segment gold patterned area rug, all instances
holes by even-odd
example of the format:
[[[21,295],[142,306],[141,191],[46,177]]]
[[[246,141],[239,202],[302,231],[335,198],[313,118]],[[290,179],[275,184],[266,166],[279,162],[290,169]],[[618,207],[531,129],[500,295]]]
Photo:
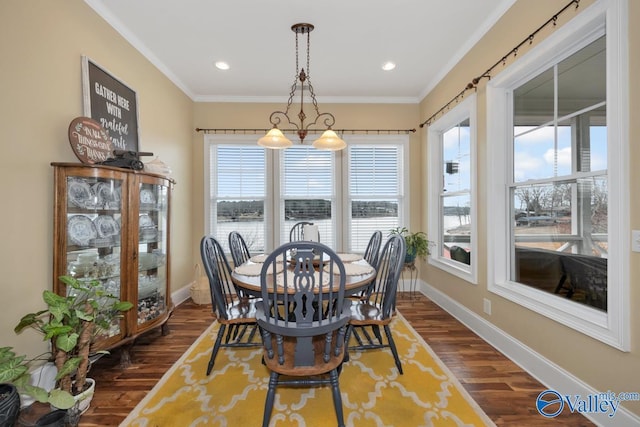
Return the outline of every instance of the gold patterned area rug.
[[[415,426],[495,426],[492,422],[467,393],[449,370],[399,313],[390,325],[402,363],[404,375],[398,373],[390,350],[350,351],[350,362],[344,364],[340,379],[340,387],[343,398],[344,418],[347,426],[363,427],[384,426],[410,427]],[[120,425],[131,427],[191,427],[200,426],[253,427],[261,425],[269,376],[267,368],[261,363],[262,351],[261,347],[228,349],[219,350],[213,371],[207,378],[206,370],[219,325],[215,321],[166,374]],[[337,425],[331,393],[328,387],[301,388],[278,386],[270,426],[320,427]]]

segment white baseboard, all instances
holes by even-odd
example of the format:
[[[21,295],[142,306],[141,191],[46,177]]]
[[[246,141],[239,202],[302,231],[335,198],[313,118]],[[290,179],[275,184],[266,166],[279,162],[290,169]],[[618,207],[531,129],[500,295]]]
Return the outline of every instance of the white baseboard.
[[[171,297],[173,302],[175,306],[177,306],[187,300],[190,296],[189,283],[181,288],[173,292],[172,291]]]
[[[440,291],[420,280],[417,286],[418,292],[422,293],[511,360],[539,381],[548,389],[556,390],[563,394],[579,395],[585,398],[589,395],[600,393],[607,390],[596,390],[592,387],[519,341]],[[615,427],[636,427],[640,425],[640,418],[620,405],[614,417],[610,417],[605,414],[585,413],[584,415],[593,422],[600,426]],[[617,392],[633,392],[636,390],[613,390]],[[531,407],[535,408],[537,402],[531,401]],[[551,424],[553,424],[553,418],[546,420]],[[546,419],[541,414],[541,422]],[[401,285],[400,290],[406,287]]]

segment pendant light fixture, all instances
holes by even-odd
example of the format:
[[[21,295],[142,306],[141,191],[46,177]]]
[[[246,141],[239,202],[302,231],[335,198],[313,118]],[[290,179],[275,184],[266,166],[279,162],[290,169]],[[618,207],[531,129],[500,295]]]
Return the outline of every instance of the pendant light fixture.
[[[274,126],[267,134],[258,140],[259,145],[267,148],[276,149],[286,149],[293,144],[282,132],[278,126],[284,119],[295,128],[301,144],[304,140],[312,126],[319,122],[325,126],[327,130],[312,144],[315,148],[323,150],[340,150],[345,148],[346,144],[331,128],[335,122],[335,117],[330,113],[320,113],[313,87],[310,80],[310,33],[314,28],[313,24],[303,23],[297,23],[290,28],[296,35],[296,77],[293,83],[285,111],[274,111],[270,116],[270,123]],[[299,58],[298,39],[300,34],[307,36],[306,59],[306,70],[299,67]],[[305,91],[307,89],[316,115],[313,121],[307,121],[307,117],[304,111]],[[292,121],[289,113],[297,91],[300,96],[300,109],[297,115],[299,122]]]

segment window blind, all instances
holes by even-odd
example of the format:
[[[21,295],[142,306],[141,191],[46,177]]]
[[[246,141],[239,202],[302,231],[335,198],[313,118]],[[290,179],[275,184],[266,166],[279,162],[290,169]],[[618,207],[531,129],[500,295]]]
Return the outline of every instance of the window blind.
[[[399,226],[399,208],[402,200],[401,147],[396,145],[353,145],[348,147],[349,159],[348,165],[349,183],[349,197],[351,214],[350,231],[350,251],[363,253],[374,230],[380,230],[385,237],[391,229]]]

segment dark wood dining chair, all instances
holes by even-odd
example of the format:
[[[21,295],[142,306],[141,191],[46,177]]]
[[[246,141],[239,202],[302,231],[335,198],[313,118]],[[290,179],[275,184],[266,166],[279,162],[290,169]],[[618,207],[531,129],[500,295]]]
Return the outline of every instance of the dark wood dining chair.
[[[372,233],[367,246],[364,253],[363,258],[367,263],[375,268],[378,260],[381,245],[382,241],[382,232],[378,230]],[[373,286],[374,282],[372,279],[371,285],[366,288],[360,293],[354,296],[360,298],[365,298],[371,293]]]
[[[261,283],[262,303],[258,305],[256,317],[262,333],[264,352],[263,359],[270,372],[270,376],[263,417],[263,427],[269,426],[277,386],[281,385],[308,387],[319,385],[331,385],[335,412],[339,426],[344,426],[342,402],[339,386],[339,376],[345,355],[345,337],[349,316],[349,300],[345,298],[345,271],[343,262],[333,250],[318,242],[290,242],[279,247],[268,256],[261,270]],[[314,268],[314,259],[326,260],[324,267]]]
[[[376,266],[382,241],[382,233],[380,230],[376,230],[371,236],[368,243],[363,256],[364,260],[372,266]]]
[[[362,350],[386,348],[390,348],[394,358],[396,366],[400,374],[403,374],[401,363],[391,332],[390,325],[394,315],[398,283],[404,263],[404,258],[406,254],[406,245],[403,237],[398,235],[392,235],[387,240],[381,252],[376,265],[377,274],[374,280],[370,294],[364,299],[353,302],[350,309],[351,317],[346,339],[349,350]],[[382,338],[380,327],[384,329],[386,337],[386,343]],[[356,344],[350,345],[349,341],[352,335]],[[366,337],[366,342],[362,337]]]
[[[301,241],[305,240],[304,237],[304,226],[309,225],[314,225],[313,222],[302,221],[293,225],[290,231],[289,237],[289,241],[292,242]]]
[[[221,347],[254,347],[262,345],[259,341],[253,340],[256,329],[256,305],[259,299],[243,296],[234,285],[231,279],[231,269],[220,243],[213,236],[206,236],[202,238],[200,248],[202,261],[209,280],[213,310],[220,325],[207,369],[207,375],[209,375],[214,365],[217,354]],[[251,333],[246,334],[247,327],[252,326]]]
[[[228,236],[228,242],[233,262],[235,267],[241,265],[247,261],[251,258],[251,254],[245,241],[241,234],[237,231],[232,231]]]

